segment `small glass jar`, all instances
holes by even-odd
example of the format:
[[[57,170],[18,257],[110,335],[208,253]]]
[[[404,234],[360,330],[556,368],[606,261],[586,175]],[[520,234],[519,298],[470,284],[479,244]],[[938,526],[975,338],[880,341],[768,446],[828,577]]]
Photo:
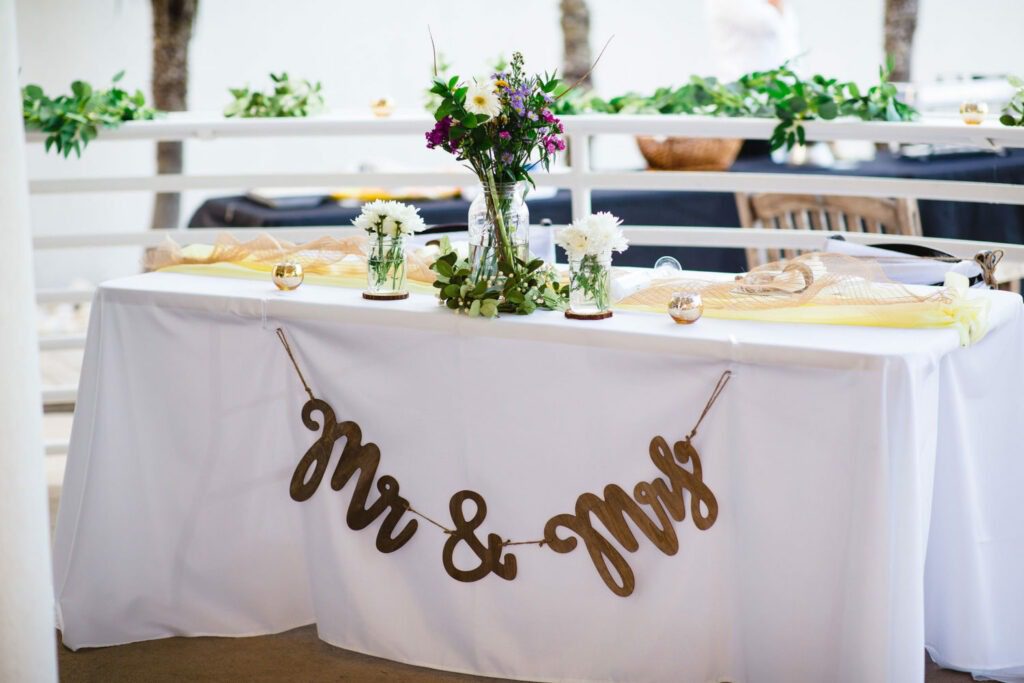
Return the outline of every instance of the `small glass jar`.
[[[599,255],[586,255],[577,259],[570,259],[570,286],[569,309],[572,313],[580,315],[596,315],[603,314],[610,310],[611,252]]]
[[[524,198],[522,183],[497,183],[493,193],[487,183],[483,183],[468,211],[469,257],[473,282],[483,279],[489,282],[500,282],[504,280],[503,274],[511,271],[510,259],[529,261],[529,210]]]
[[[980,125],[984,120],[988,112],[988,106],[985,102],[968,101],[961,104],[960,109],[961,118],[966,125]]]
[[[377,233],[370,233],[368,237],[367,254],[367,286],[366,293],[373,295],[399,295],[405,293],[406,273],[406,260],[403,236],[389,236]]]
[[[669,314],[676,323],[681,324],[691,324],[697,321],[702,316],[704,308],[702,298],[700,294],[695,292],[675,292],[673,295],[668,307]]]
[[[290,291],[296,289],[302,284],[304,277],[304,272],[301,263],[286,261],[275,265],[272,271],[272,280],[278,289],[284,291]]]

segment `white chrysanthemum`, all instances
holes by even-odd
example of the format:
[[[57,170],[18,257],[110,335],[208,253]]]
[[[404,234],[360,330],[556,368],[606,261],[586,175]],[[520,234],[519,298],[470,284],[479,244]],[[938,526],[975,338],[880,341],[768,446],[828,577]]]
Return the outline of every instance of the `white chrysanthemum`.
[[[375,217],[364,212],[351,221],[353,225],[360,230],[370,232],[375,228],[374,221]]]
[[[621,221],[611,213],[601,212],[576,221],[571,225],[559,232],[556,238],[556,243],[564,248],[571,259],[577,259],[587,255],[601,256],[608,255],[613,251],[621,252],[627,249],[628,243],[621,229]]]
[[[392,216],[399,222],[401,233],[407,235],[422,231],[426,227],[424,221],[420,216],[417,208],[409,205],[397,203]]]
[[[364,205],[360,215],[352,221],[354,226],[367,232],[381,234],[388,237],[412,234],[421,231],[426,227],[416,208],[396,201],[376,200]]]
[[[363,205],[360,215],[355,219],[352,222],[355,227],[368,232],[376,232],[380,230],[383,219],[388,215],[389,211],[388,202],[381,200],[376,200]]]
[[[399,235],[399,221],[392,215],[386,215],[381,224],[381,231],[385,236],[394,237]]]
[[[621,220],[607,212],[600,212],[587,217],[586,222],[588,233],[588,254],[597,255],[609,254],[613,251],[622,252],[627,248],[628,244],[621,229]]]
[[[583,223],[578,221],[557,232],[555,242],[565,250],[570,259],[578,259],[587,253],[588,243],[588,233]]]
[[[465,107],[468,112],[483,115],[493,118],[500,114],[501,108],[494,81],[489,80],[482,83],[474,81],[468,88],[466,96]]]

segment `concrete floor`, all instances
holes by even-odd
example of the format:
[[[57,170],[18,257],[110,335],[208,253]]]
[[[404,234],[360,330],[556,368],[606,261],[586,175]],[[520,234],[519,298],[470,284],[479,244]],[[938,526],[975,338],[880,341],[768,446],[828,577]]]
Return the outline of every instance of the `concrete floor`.
[[[300,681],[304,683],[337,682],[382,683],[442,683],[480,680],[497,681],[404,665],[336,648],[320,641],[313,625],[274,635],[245,638],[172,638],[112,647],[71,651],[58,644],[60,680],[65,683],[165,683],[191,681],[214,683]],[[46,463],[51,512],[51,529],[55,522],[65,462],[65,456],[47,456]],[[44,430],[48,439],[67,439],[71,423],[70,414],[50,413],[44,416]],[[970,675],[938,669],[926,656],[926,683],[969,683]]]

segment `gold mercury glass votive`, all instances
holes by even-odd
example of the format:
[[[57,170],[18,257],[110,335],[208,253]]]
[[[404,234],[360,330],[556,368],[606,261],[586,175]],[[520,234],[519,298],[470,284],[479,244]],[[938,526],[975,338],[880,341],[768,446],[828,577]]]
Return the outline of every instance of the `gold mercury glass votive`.
[[[699,293],[678,292],[673,295],[668,307],[669,314],[677,324],[691,324],[695,322],[702,316],[703,310],[703,301]]]
[[[394,103],[389,97],[384,97],[372,101],[370,105],[371,110],[374,116],[378,118],[385,118],[390,116],[394,110]]]
[[[302,284],[304,277],[303,268],[301,264],[293,262],[283,262],[275,265],[272,272],[272,279],[277,288],[284,291],[290,291],[296,289]]]
[[[982,102],[977,102],[969,101],[961,104],[960,109],[961,118],[965,124],[972,125],[978,125],[982,123],[988,111],[988,107],[986,103]]]

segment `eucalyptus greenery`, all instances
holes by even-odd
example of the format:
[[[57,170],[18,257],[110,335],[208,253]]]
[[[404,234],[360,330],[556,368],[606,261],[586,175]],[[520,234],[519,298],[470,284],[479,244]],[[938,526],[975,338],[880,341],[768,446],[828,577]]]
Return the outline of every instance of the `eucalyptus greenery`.
[[[1007,79],[1011,85],[1017,89],[1014,95],[1008,103],[1004,106],[1000,120],[1003,125],[1010,126],[1024,126],[1024,79],[1015,76],[1011,76]]]
[[[234,99],[224,110],[225,117],[257,118],[272,117],[303,117],[323,111],[324,103],[320,83],[311,84],[308,80],[291,78],[285,71],[278,75],[271,73],[272,89],[266,93],[246,87],[228,89]]]
[[[892,64],[891,58],[879,71],[879,82],[863,91],[854,83],[816,75],[806,80],[797,75],[787,63],[773,70],[750,73],[731,83],[722,83],[715,78],[691,77],[690,82],[677,88],[667,87],[659,88],[651,96],[629,93],[606,100],[596,96],[583,94],[560,97],[555,113],[564,114],[591,112],[616,114],[621,113],[695,114],[716,116],[774,118],[779,120],[770,140],[772,150],[784,147],[788,149],[805,142],[804,121],[816,119],[829,120],[842,116],[853,116],[863,120],[908,121],[918,116],[916,110],[898,99],[897,87],[889,81]]]
[[[471,267],[468,260],[460,257],[452,248],[448,240],[444,238],[441,245],[441,256],[429,267],[437,274],[433,286],[438,289],[439,300],[451,310],[464,312],[473,317],[495,318],[499,313],[531,314],[537,309],[564,310],[567,305],[568,287],[561,285],[553,268],[546,266],[542,259],[534,259],[527,263],[519,260],[518,268],[498,285],[482,279],[474,283],[471,277]]]
[[[44,145],[47,152],[53,147],[66,158],[73,152],[79,157],[89,142],[97,137],[100,127],[114,128],[124,121],[153,119],[158,112],[147,106],[144,94],[138,89],[133,95],[115,85],[125,76],[122,70],[113,77],[111,88],[103,90],[95,89],[87,82],[78,80],[71,83],[71,94],[49,98],[40,86],[32,84],[25,86],[22,91],[23,103],[23,116],[26,129],[42,131],[47,134]]]

